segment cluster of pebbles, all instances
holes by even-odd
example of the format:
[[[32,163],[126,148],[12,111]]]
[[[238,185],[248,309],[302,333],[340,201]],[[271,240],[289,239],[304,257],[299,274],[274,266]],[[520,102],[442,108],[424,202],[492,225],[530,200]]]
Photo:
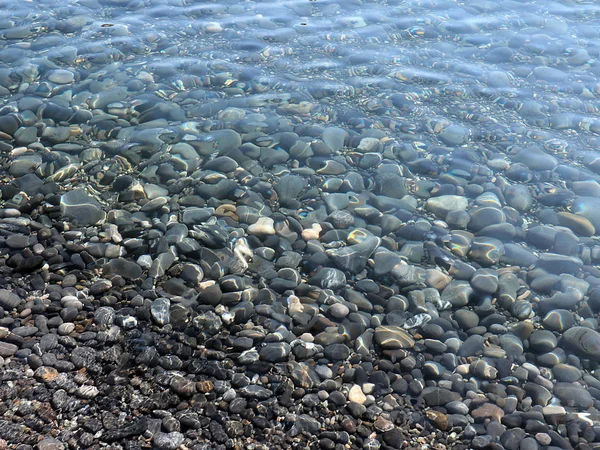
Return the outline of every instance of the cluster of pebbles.
[[[261,33],[251,40],[243,20],[237,27],[230,17],[249,10],[232,5],[173,2],[147,9],[147,20],[173,20],[180,8],[193,25],[176,30],[163,25],[140,36],[123,23],[101,23],[98,11],[112,11],[102,19],[145,10],[141,1],[78,1],[49,15],[31,13],[24,4],[17,20],[0,20],[0,195],[0,449],[37,450],[88,449],[427,449],[586,450],[600,447],[600,338],[598,318],[600,311],[600,152],[594,150],[600,125],[592,107],[598,93],[592,58],[600,52],[593,40],[600,28],[575,27],[591,44],[565,37],[569,52],[545,33],[566,33],[567,21],[529,16],[477,22],[466,20],[477,13],[449,2],[428,2],[453,11],[454,20],[407,15],[401,2],[387,1],[388,14],[339,15],[330,34],[317,19],[295,26],[285,23],[278,9],[303,16],[343,10],[342,3],[254,6],[274,18],[252,18]],[[469,49],[488,66],[485,72],[439,64],[460,40],[464,59]],[[370,50],[383,32],[402,49],[396,59]],[[314,72],[348,69],[353,78],[335,83],[311,79]],[[508,32],[488,43],[478,32],[494,25],[505,24]],[[298,47],[344,59],[307,63]],[[479,2],[479,13],[491,13],[504,2]],[[290,71],[284,80],[265,75],[271,66]],[[416,68],[389,68],[419,54]],[[519,61],[518,70],[508,75],[498,69]],[[71,36],[85,40],[80,48],[68,45]],[[212,60],[191,62],[194,50]],[[478,79],[487,86],[464,89]]]

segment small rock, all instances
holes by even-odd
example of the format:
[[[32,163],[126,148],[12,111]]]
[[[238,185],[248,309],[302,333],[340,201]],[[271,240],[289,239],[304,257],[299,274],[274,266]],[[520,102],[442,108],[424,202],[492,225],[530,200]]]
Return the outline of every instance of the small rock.
[[[350,390],[348,394],[348,399],[349,401],[357,403],[361,405],[364,404],[367,398],[363,392],[360,386],[356,385],[354,385]]]

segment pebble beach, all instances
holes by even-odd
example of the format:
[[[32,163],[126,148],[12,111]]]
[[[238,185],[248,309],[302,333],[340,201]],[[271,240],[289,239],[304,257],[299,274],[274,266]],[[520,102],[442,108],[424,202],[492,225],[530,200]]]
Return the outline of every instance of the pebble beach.
[[[0,450],[303,450],[470,450],[600,450],[600,5],[586,1],[322,0],[266,1],[130,0],[0,1],[0,118]]]

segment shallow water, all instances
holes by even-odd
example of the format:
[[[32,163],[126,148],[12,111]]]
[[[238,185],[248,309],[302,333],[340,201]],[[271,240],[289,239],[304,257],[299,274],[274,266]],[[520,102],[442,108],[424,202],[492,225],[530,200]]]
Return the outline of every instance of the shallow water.
[[[556,365],[569,363],[592,384],[600,337],[574,325],[598,329],[600,305],[600,249],[597,238],[600,221],[600,5],[592,1],[239,1],[131,0],[0,1],[0,122],[3,207],[27,215],[47,228],[56,227],[92,255],[81,267],[122,276],[139,290],[153,290],[202,304],[198,311],[176,310],[167,299],[154,299],[151,325],[168,325],[174,310],[183,317],[179,332],[194,324],[204,333],[234,320],[227,309],[254,299],[274,326],[293,324],[305,338],[301,305],[338,323],[338,330],[315,340],[329,349],[343,341],[363,356],[376,347],[394,362],[407,349],[434,354],[423,371],[433,380],[484,354],[486,363],[480,378],[493,381],[500,370],[506,386],[525,382],[512,373],[512,365],[535,363],[547,372]],[[585,396],[572,404],[563,385],[533,404],[562,404],[581,411],[600,401]],[[261,357],[270,363],[287,360],[291,346],[261,346]],[[439,317],[455,328],[423,339],[420,327]],[[224,300],[218,306],[201,293],[220,282]],[[50,267],[63,275],[73,266],[61,262]],[[577,330],[559,343],[558,338],[571,326]],[[260,297],[268,287],[278,295]],[[207,305],[221,314],[206,315]]]
[[[165,118],[171,122],[197,121],[201,130],[228,127],[227,107],[243,108],[248,113],[276,114],[293,123],[344,124],[353,129],[378,128],[400,142],[419,141],[418,152],[424,156],[433,154],[436,146],[467,146],[472,153],[489,152],[502,159],[533,143],[539,143],[545,154],[557,154],[558,161],[545,164],[580,168],[587,162],[593,167],[600,129],[597,98],[599,94],[599,6],[593,2],[479,2],[429,1],[351,2],[318,1],[264,2],[125,1],[33,2],[2,1],[2,9],[11,13],[0,22],[1,99],[4,105],[13,105],[23,95],[60,97],[72,105],[92,110],[99,95],[101,104],[138,100],[172,102],[179,107]],[[57,85],[51,71],[65,68],[74,74],[74,85],[68,76]],[[558,177],[573,178],[572,171],[559,166]]]

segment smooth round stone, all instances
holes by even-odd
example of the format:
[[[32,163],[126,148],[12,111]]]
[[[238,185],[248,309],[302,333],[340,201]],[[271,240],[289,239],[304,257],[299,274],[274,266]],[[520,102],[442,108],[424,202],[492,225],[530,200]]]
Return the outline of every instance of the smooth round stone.
[[[353,274],[356,274],[362,271],[366,266],[369,258],[377,248],[381,242],[381,241],[378,237],[367,235],[363,241],[356,244],[331,250],[328,254],[332,259],[337,267]],[[351,237],[349,236],[349,242]]]
[[[99,202],[84,191],[80,189],[75,189],[62,195],[60,205],[62,215],[70,220],[75,221],[80,225],[85,226],[97,224],[104,221],[106,216],[105,212],[101,209],[102,207]]]
[[[519,449],[522,450],[539,450],[539,445],[535,438],[530,437],[526,437],[521,441]],[[549,445],[547,444],[541,444],[544,445]]]
[[[508,333],[500,336],[500,344],[501,348],[505,350],[509,354],[515,356],[522,355],[524,350],[523,346],[523,342],[515,334]]]
[[[275,342],[271,343],[268,343],[264,346],[260,348],[258,352],[261,360],[273,363],[286,361],[291,351],[291,347],[288,343],[284,342]]]
[[[436,197],[432,197],[427,200],[425,206],[428,211],[442,218],[445,218],[449,211],[464,211],[468,206],[468,199],[465,197],[454,195],[443,195]]]
[[[329,361],[334,362],[343,361],[347,359],[350,353],[350,349],[346,345],[339,343],[336,343],[329,345],[324,348],[324,355]]]
[[[361,405],[365,403],[367,399],[366,395],[363,392],[360,386],[356,385],[353,385],[348,394],[348,399],[349,401],[357,403]]]
[[[565,211],[557,212],[558,225],[568,228],[576,234],[582,236],[590,237],[596,234],[596,229],[589,219],[583,216],[575,214]]]
[[[567,356],[565,352],[562,348],[556,348],[550,352],[542,354],[536,356],[536,361],[538,365],[548,367],[552,367],[557,364],[561,363],[565,363],[567,359]]]
[[[589,220],[596,230],[600,230],[600,198],[585,196],[581,196],[572,200],[569,205],[569,211],[574,214],[579,215]]]
[[[566,348],[574,352],[579,356],[597,361],[600,361],[600,334],[594,330],[584,327],[576,326],[566,330],[563,334],[563,341]]]
[[[477,232],[488,226],[505,222],[506,218],[505,212],[496,207],[487,206],[471,210],[469,212],[471,219],[469,222],[468,227],[471,231]]]
[[[500,438],[500,442],[505,450],[519,450],[522,440],[527,436],[527,432],[521,428],[512,428],[503,432]]]
[[[492,269],[477,269],[474,274],[470,281],[471,285],[474,289],[484,293],[492,294],[495,293],[499,285],[499,281],[497,271]]]
[[[561,83],[566,81],[568,77],[568,74],[561,70],[546,66],[539,66],[534,68],[532,73],[533,77],[538,80],[542,80],[550,82]]]
[[[374,336],[375,342],[384,349],[394,350],[399,349],[409,349],[413,347],[415,343],[411,335],[399,326],[389,325],[387,326],[380,326],[375,329]]]
[[[468,128],[455,124],[451,124],[443,129],[437,136],[445,144],[451,146],[456,146],[464,144],[468,142],[470,131]]]
[[[533,307],[531,303],[526,301],[518,301],[510,305],[510,311],[512,316],[520,320],[524,320],[533,316]]]
[[[600,197],[600,182],[593,180],[587,180],[585,181],[575,181],[571,184],[571,188],[574,193],[579,196]]]
[[[19,127],[19,123],[15,116],[11,115],[7,115],[0,118],[0,132],[6,133],[11,136],[16,132]]]
[[[47,76],[48,81],[58,84],[69,84],[75,82],[75,77],[74,73],[68,70],[62,69],[57,69],[49,72]]]
[[[582,376],[581,370],[573,366],[566,364],[559,363],[552,367],[553,374],[557,381],[562,382],[571,383],[579,380]]]
[[[557,166],[558,162],[555,157],[547,153],[537,145],[533,145],[522,149],[518,154],[513,157],[513,161],[524,164],[532,170],[552,170]]]
[[[553,392],[556,397],[560,399],[562,405],[575,408],[581,410],[585,410],[593,405],[594,401],[590,393],[582,386],[575,383],[568,383],[560,382],[555,385]]]
[[[474,291],[468,281],[452,280],[444,289],[441,294],[441,300],[449,302],[454,308],[459,307],[466,306],[469,302],[471,296]]]
[[[67,323],[63,323],[59,325],[57,330],[60,335],[65,336],[66,336],[72,333],[75,329],[75,324],[68,322]]]
[[[347,208],[350,204],[350,197],[346,194],[336,193],[331,194],[327,194],[322,196],[323,200],[327,207],[328,212],[331,213],[337,210],[343,210]]]
[[[542,321],[542,325],[548,330],[552,331],[561,332],[561,333],[575,326],[576,321],[572,312],[565,309],[555,309],[555,310],[548,312]]]
[[[466,228],[470,220],[470,216],[468,212],[464,210],[455,210],[448,212],[445,218],[446,223],[450,226],[454,228]]]
[[[309,284],[315,285],[325,289],[334,289],[342,288],[346,286],[346,279],[345,274],[341,271],[337,269],[331,268],[323,268],[315,275],[311,277],[308,281]]]
[[[488,237],[482,237],[476,236],[472,243],[469,255],[475,261],[484,266],[489,266],[498,264],[501,256],[505,254],[504,245],[500,240]]]
[[[333,212],[329,215],[327,219],[335,228],[342,229],[346,229],[350,227],[354,224],[354,215],[348,211],[344,210],[338,210]]]
[[[479,324],[479,316],[474,312],[469,310],[461,309],[456,311],[455,311],[453,316],[459,326],[461,330],[465,331],[477,327]]]
[[[129,280],[139,279],[142,274],[142,268],[136,263],[132,261],[127,260],[123,258],[116,258],[111,260],[103,266],[103,274],[115,274],[120,276]]]
[[[341,150],[344,146],[345,141],[348,137],[347,131],[342,128],[336,127],[328,127],[323,130],[322,139],[328,146],[332,151],[337,152]]]
[[[143,212],[152,212],[158,210],[164,206],[168,203],[168,199],[165,197],[158,197],[149,201],[142,206],[140,210]]]
[[[552,351],[556,347],[557,343],[557,339],[553,333],[547,330],[535,330],[529,338],[530,348],[537,352],[543,353]]]
[[[43,161],[40,155],[34,154],[25,154],[15,159],[10,163],[9,172],[12,176],[16,177],[20,177],[24,175],[34,171],[41,165]]]
[[[538,259],[536,266],[545,270],[550,273],[559,275],[562,274],[577,274],[583,265],[583,263],[581,259],[574,257],[551,253],[541,253]]]
[[[505,264],[509,265],[513,265],[521,267],[529,267],[533,265],[537,262],[538,258],[532,251],[526,248],[521,245],[512,243],[505,243],[504,246],[504,255],[501,256],[500,261]]]
[[[439,387],[430,386],[423,389],[421,393],[421,397],[426,405],[430,407],[443,406],[448,404],[452,402],[459,402],[462,400],[459,394],[448,389]]]
[[[503,223],[489,225],[482,229],[476,233],[479,236],[486,236],[495,238],[503,242],[512,242],[517,232],[517,230],[514,225],[505,222]]]
[[[529,189],[526,185],[512,185],[504,192],[505,202],[510,206],[521,212],[525,212],[530,210],[533,204],[533,198]]]
[[[14,134],[15,141],[17,145],[21,145],[26,146],[35,142],[38,141],[38,131],[36,127],[26,126],[28,127],[20,127]]]
[[[553,397],[550,391],[544,387],[540,385],[533,383],[526,383],[524,386],[526,393],[532,398],[534,405],[547,406]]]
[[[345,305],[342,303],[335,303],[329,307],[328,312],[332,317],[338,319],[342,319],[346,317],[350,312],[349,308]]]

